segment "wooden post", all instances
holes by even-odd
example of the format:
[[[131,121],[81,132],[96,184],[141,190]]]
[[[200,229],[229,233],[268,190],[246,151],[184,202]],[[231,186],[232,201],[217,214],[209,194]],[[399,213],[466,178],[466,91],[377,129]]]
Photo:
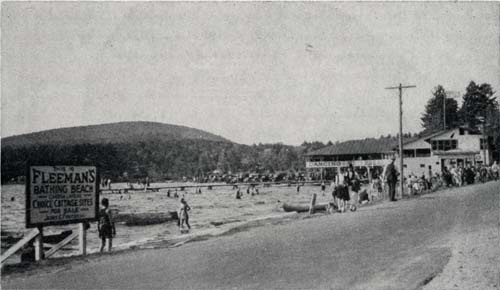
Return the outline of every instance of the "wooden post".
[[[314,212],[314,208],[316,200],[316,194],[315,192],[312,196],[310,204],[309,213],[309,214],[313,214]]]
[[[41,227],[38,227],[39,234],[35,237],[34,241],[35,257],[35,261],[39,261],[43,259],[43,227],[39,226]]]
[[[85,256],[86,254],[86,243],[87,245],[86,236],[86,230],[85,223],[79,223],[79,251],[81,255]]]
[[[395,87],[389,87],[385,89],[398,89],[399,91],[399,146],[400,168],[400,184],[401,198],[403,197],[404,191],[404,177],[403,146],[402,131],[403,123],[402,119],[403,115],[402,104],[402,90],[406,88],[414,88],[417,86],[411,85],[403,86],[400,82],[399,86]]]

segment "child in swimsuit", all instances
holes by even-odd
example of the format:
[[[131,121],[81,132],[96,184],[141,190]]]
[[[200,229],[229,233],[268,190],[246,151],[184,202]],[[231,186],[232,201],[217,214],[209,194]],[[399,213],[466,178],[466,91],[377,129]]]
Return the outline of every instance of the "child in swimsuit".
[[[189,217],[188,212],[191,209],[183,197],[180,202],[181,202],[178,213],[179,219],[178,225],[182,230],[184,227],[184,222],[188,228],[188,229],[192,229],[191,228],[189,224]]]

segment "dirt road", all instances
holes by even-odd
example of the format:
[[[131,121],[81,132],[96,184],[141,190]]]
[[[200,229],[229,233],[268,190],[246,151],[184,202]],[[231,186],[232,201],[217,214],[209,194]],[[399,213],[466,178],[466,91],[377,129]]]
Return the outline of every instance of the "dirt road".
[[[497,289],[499,282],[498,262],[500,191],[500,182],[491,182],[486,184],[451,189],[407,200],[361,208],[355,213],[335,214],[303,219],[284,224],[255,228],[232,235],[190,243],[177,248],[130,251],[115,255],[105,255],[87,260],[83,263],[71,263],[46,272],[22,273],[2,277],[2,289],[70,289],[264,289],[416,289],[424,287],[428,289],[464,289],[476,285],[481,289]],[[477,253],[469,253],[474,247]]]

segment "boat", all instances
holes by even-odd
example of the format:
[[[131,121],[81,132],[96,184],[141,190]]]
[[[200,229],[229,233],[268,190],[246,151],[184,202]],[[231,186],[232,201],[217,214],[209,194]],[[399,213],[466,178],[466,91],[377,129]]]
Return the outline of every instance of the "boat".
[[[120,213],[113,217],[114,222],[118,223],[123,222],[127,226],[139,226],[159,224],[176,220],[178,220],[178,216],[176,211],[170,211],[165,213]]]
[[[284,211],[287,212],[308,212],[309,210],[309,205],[292,205],[284,203],[283,206]],[[314,212],[319,211],[325,211],[328,205],[326,204],[319,204],[314,206]]]

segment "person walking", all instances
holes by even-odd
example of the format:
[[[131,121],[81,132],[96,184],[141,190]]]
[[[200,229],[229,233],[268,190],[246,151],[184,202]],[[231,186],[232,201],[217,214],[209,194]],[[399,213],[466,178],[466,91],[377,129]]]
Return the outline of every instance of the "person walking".
[[[391,161],[387,166],[385,172],[385,179],[388,185],[389,189],[389,195],[390,201],[396,201],[395,195],[397,182],[399,173],[398,172],[395,167],[394,162],[396,158],[394,155],[391,159]]]
[[[360,189],[361,188],[359,175],[355,172],[354,167],[350,163],[346,176],[346,182],[347,180],[349,195],[352,191],[353,192],[352,196],[353,194],[352,200],[354,200],[353,204],[356,204],[357,201],[359,201],[359,197],[358,193]]]
[[[98,228],[99,236],[101,239],[101,243],[100,252],[103,252],[107,239],[108,241],[108,251],[111,251],[112,245],[112,240],[116,235],[116,231],[115,227],[109,207],[109,201],[107,198],[103,198],[101,202],[102,208],[99,213]]]
[[[343,169],[341,167],[336,177],[337,191],[336,198],[337,196],[338,202],[338,208],[339,212],[345,212],[347,203],[348,203],[350,199],[348,186],[345,178],[346,176]]]

